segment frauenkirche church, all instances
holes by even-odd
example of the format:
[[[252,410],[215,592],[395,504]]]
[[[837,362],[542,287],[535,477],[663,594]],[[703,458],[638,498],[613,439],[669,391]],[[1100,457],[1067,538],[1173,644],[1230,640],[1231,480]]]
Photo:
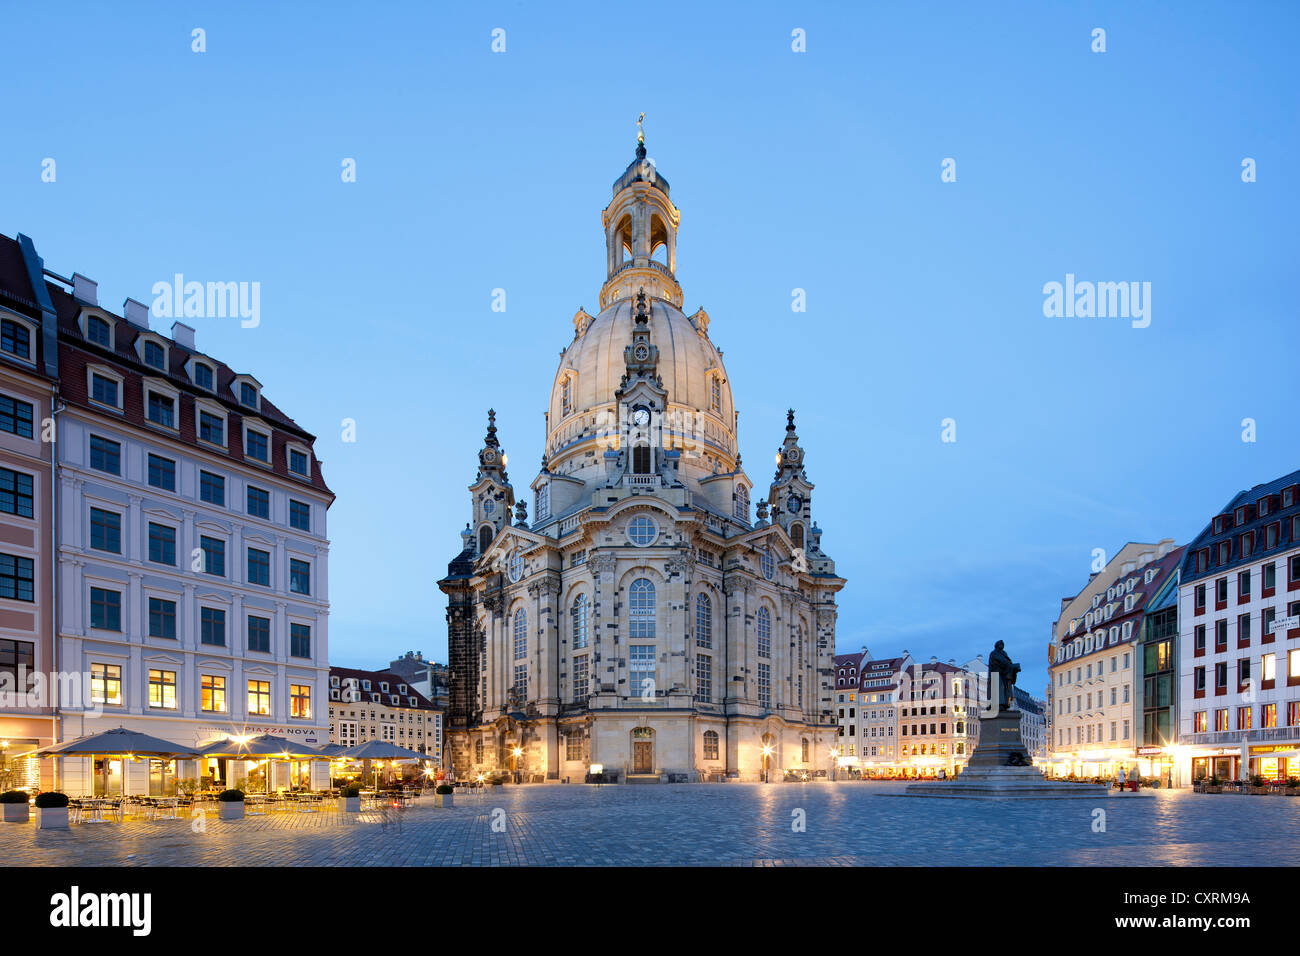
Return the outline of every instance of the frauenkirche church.
[[[451,677],[448,736],[455,775],[515,773],[524,781],[584,781],[597,768],[618,781],[756,779],[785,773],[826,773],[838,741],[832,698],[837,593],[845,584],[822,549],[803,454],[790,412],[770,489],[751,520],[751,484],[741,465],[731,387],[704,309],[687,316],[675,274],[679,212],[639,137],[636,158],[613,185],[613,199],[603,212],[608,270],[595,317],[579,309],[551,391],[541,471],[532,482],[532,521],[511,484],[492,412],[471,493],[472,521],[462,533],[465,545],[438,586],[447,594]]]

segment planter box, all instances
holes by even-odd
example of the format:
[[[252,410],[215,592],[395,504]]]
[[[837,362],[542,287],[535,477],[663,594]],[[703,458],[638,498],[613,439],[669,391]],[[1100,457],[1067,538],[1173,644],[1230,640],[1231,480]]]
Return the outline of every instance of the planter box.
[[[219,802],[219,818],[222,820],[240,820],[245,818],[245,805],[243,801]]]
[[[29,806],[26,802],[21,804],[3,804],[3,821],[7,823],[24,823],[28,822],[30,818],[29,811]]]
[[[36,812],[37,828],[42,829],[69,829],[69,815],[67,807],[55,808],[43,808],[37,807]]]
[[[342,812],[355,813],[359,813],[361,808],[361,799],[358,795],[357,797],[343,797],[339,798],[339,810]]]
[[[450,808],[454,806],[454,794],[434,794],[434,803],[436,807],[445,807]]]

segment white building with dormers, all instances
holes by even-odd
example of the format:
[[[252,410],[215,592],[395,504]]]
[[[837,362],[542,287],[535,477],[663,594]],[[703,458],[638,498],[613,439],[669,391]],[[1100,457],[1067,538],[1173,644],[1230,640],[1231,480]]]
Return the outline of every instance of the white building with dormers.
[[[314,438],[263,395],[260,383],[197,349],[193,329],[177,321],[165,336],[151,326],[149,308],[130,299],[119,316],[99,304],[96,283],[77,274],[67,289],[51,278],[45,302],[58,319],[60,390],[55,410],[57,475],[57,669],[90,675],[92,701],[59,704],[60,741],[121,726],[193,748],[230,736],[272,733],[319,747],[328,742],[328,567],[327,510],[334,500],[313,451]],[[59,784],[68,793],[164,793],[185,777],[231,786],[261,770],[236,760],[175,761],[60,758]],[[328,784],[328,763],[274,763],[272,786]]]
[[[439,586],[447,594],[451,683],[447,733],[456,774],[511,773],[526,781],[584,781],[596,766],[610,779],[637,781],[776,778],[783,769],[827,775],[837,738],[832,689],[837,592],[844,586],[813,522],[812,491],[791,411],[767,498],[751,509],[751,481],[742,469],[730,380],[703,308],[687,316],[675,274],[679,212],[641,143],[604,212],[607,275],[596,316],[579,309],[549,397],[542,469],[531,482],[533,521],[508,478],[493,415],[480,457],[462,549]]]

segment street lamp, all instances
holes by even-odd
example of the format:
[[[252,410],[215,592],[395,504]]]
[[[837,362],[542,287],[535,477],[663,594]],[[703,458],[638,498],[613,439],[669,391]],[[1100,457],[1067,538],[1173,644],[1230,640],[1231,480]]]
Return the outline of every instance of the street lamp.
[[[523,752],[521,747],[515,746],[512,750],[512,754],[515,760],[514,771],[516,778],[514,782],[518,783],[522,782],[522,777],[519,762]]]
[[[763,776],[764,782],[770,782],[769,772],[770,770],[770,758],[773,751],[773,746],[765,744],[762,748],[763,760]]]

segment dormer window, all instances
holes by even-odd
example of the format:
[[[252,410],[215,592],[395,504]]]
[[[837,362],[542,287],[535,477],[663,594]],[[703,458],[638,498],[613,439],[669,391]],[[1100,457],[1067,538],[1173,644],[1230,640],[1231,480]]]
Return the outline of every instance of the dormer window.
[[[1271,504],[1270,497],[1266,496],[1258,500],[1258,515],[1262,517],[1270,513],[1271,510],[1270,505]]]
[[[1296,490],[1293,486],[1283,490],[1281,494],[1281,507],[1288,508],[1294,506],[1296,500],[1295,495]]]
[[[265,464],[270,464],[270,454],[271,438],[270,433],[257,428],[244,421],[245,439],[245,453],[246,457]]]
[[[120,400],[121,384],[120,380],[93,370],[90,374],[91,398],[95,403],[118,410],[121,406]]]
[[[373,692],[371,695],[372,702],[380,702],[380,694],[377,692]]]
[[[403,683],[404,684],[399,684],[398,688],[400,693],[404,695],[407,693],[407,685]]]
[[[1213,524],[1213,534],[1221,534],[1225,528],[1225,516],[1221,515],[1215,517]]]
[[[176,401],[173,396],[151,389],[147,389],[146,410],[146,416],[149,421],[159,426],[171,429],[175,428],[175,407]]]
[[[0,350],[25,360],[31,360],[31,329],[23,323],[6,318],[0,321]]]
[[[1237,508],[1234,516],[1234,520],[1237,525],[1240,525],[1245,523],[1247,519],[1247,510],[1246,506],[1242,506]]]
[[[108,349],[112,349],[112,332],[110,324],[102,318],[97,316],[87,316],[85,331],[87,340]]]
[[[224,448],[226,444],[225,432],[226,418],[216,407],[208,406],[209,407],[199,406],[197,410],[197,424],[198,438],[207,443],[219,446]]]
[[[255,409],[258,409],[259,396],[256,387],[246,382],[240,384],[240,401],[244,406]]]
[[[142,358],[144,363],[154,368],[161,370],[165,370],[165,352],[162,346],[155,342],[148,340],[143,343],[142,352]]]
[[[362,681],[362,686],[364,690],[369,691],[371,690],[371,682],[368,678]]]
[[[400,697],[397,695],[390,695],[390,700],[393,706],[400,706]]]
[[[213,368],[205,363],[195,362],[192,368],[192,376],[194,384],[201,388],[210,391],[215,391],[214,381],[215,381]]]
[[[417,706],[417,702],[416,698],[412,696],[408,698],[409,702],[409,706],[413,707]]]
[[[336,675],[332,675],[330,679],[331,686],[338,687],[340,683],[339,677]]]
[[[389,692],[389,685],[387,681],[382,681],[384,682],[380,682],[380,687],[381,691],[385,693]]]
[[[288,450],[288,466],[290,471],[294,474],[305,478],[309,476],[309,471],[310,461],[308,453],[301,449],[290,447]]]

